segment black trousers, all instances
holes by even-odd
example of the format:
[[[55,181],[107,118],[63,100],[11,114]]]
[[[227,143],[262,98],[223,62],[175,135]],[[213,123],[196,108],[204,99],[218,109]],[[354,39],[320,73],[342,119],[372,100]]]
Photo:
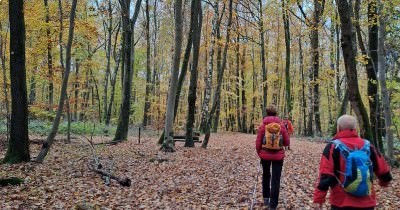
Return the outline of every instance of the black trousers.
[[[261,162],[263,170],[262,182],[263,192],[263,198],[270,198],[270,207],[272,208],[276,208],[278,204],[280,187],[280,183],[281,175],[283,164],[283,160],[277,161],[273,161],[261,160]],[[271,167],[272,169],[272,177],[271,174]]]
[[[374,207],[364,208],[347,207],[341,207],[331,206],[331,210],[374,210]]]

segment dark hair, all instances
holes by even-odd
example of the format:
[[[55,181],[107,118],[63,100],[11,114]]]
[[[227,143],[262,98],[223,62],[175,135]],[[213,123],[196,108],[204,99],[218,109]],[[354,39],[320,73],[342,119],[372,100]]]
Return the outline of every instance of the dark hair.
[[[266,110],[267,116],[276,116],[277,114],[277,110],[275,105],[270,105],[266,107]]]

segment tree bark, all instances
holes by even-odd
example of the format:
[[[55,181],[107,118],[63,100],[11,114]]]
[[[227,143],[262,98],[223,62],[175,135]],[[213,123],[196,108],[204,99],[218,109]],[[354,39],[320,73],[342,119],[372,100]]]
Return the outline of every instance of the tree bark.
[[[380,131],[379,133],[380,123],[379,98],[377,80],[374,64],[372,57],[369,57],[361,34],[360,17],[359,13],[361,5],[361,0],[356,0],[355,3],[355,25],[358,43],[360,49],[362,54],[367,61],[365,65],[368,81],[368,86],[367,91],[368,95],[370,120],[371,124],[373,139],[371,139],[372,143],[380,150],[381,150],[380,146],[377,142],[382,138]],[[372,19],[370,17],[371,15],[369,14],[369,46],[376,51],[369,54],[373,56],[377,53],[377,33],[375,37],[375,30],[377,30],[372,28],[376,26],[377,22],[376,18]],[[371,28],[370,24],[376,24]],[[371,53],[371,49],[368,51]]]
[[[200,127],[200,130],[205,133],[206,132],[206,128],[207,120],[209,117],[209,105],[211,100],[212,84],[213,76],[214,58],[215,40],[217,35],[217,31],[220,23],[218,19],[219,19],[219,0],[216,0],[216,1],[213,7],[214,9],[214,13],[212,23],[211,44],[210,50],[209,53],[209,59],[207,67],[207,75],[205,81],[206,85],[205,94],[202,106],[202,115]]]
[[[364,105],[361,99],[361,96],[359,91],[357,73],[357,69],[355,57],[356,57],[356,51],[355,32],[352,21],[353,16],[352,11],[352,6],[345,0],[338,0],[337,5],[338,10],[340,18],[342,35],[341,34],[342,45],[341,43],[345,65],[346,74],[347,82],[347,87],[349,96],[349,100],[354,111],[356,115],[360,126],[360,130],[361,136],[368,139],[372,139],[371,127],[369,123],[368,115]]]
[[[241,69],[241,81],[242,103],[242,126],[242,131],[243,133],[247,133],[248,132],[247,127],[247,101],[246,97],[245,78],[245,74],[244,74],[246,67],[246,45],[244,45],[242,50]]]
[[[198,74],[198,70],[199,56],[201,37],[202,19],[202,15],[201,0],[192,0],[192,9],[191,14],[193,17],[193,22],[190,24],[193,24],[193,30],[189,32],[192,33],[193,39],[193,56],[192,60],[193,62],[191,72],[189,88],[188,99],[188,111],[186,127],[186,136],[185,147],[194,147],[193,134],[193,130],[195,118],[196,108],[196,98]]]
[[[149,4],[149,0],[146,0],[145,14],[146,18],[145,28],[146,44],[146,83],[145,98],[144,113],[143,120],[142,124],[144,127],[148,125],[150,120],[148,119],[150,118],[149,113],[151,103],[150,102],[151,82],[152,75],[151,74],[151,69],[150,62],[151,56],[150,49],[151,51],[150,42],[150,21]]]
[[[134,60],[134,51],[133,38],[134,34],[133,32],[140,8],[141,0],[136,1],[134,13],[132,19],[130,19],[130,0],[120,0],[122,21],[122,26],[123,34],[122,32],[123,42],[123,70],[123,92],[122,101],[118,123],[117,129],[114,137],[113,141],[120,141],[127,140],[129,127],[129,122],[131,101],[132,79],[134,70],[132,61]]]
[[[210,135],[211,124],[211,120],[220,102],[220,97],[223,78],[224,72],[226,66],[227,58],[227,53],[230,40],[230,33],[232,22],[232,20],[233,0],[229,0],[229,9],[228,22],[226,36],[226,41],[223,54],[223,59],[221,69],[222,70],[218,72],[218,77],[217,86],[214,94],[213,105],[211,110],[209,119],[207,120],[207,124],[206,129],[204,141],[203,140],[202,146],[203,148],[207,148],[208,143]]]
[[[52,50],[52,44],[51,37],[50,24],[49,9],[48,0],[44,0],[45,12],[45,22],[47,26],[46,25],[47,45],[47,54],[48,74],[48,79],[49,83],[48,90],[48,100],[49,110],[52,110],[54,94],[53,73],[53,60],[51,52]]]
[[[301,103],[303,119],[303,135],[307,135],[308,133],[307,123],[306,116],[306,108],[307,104],[306,103],[305,88],[305,84],[304,67],[304,63],[302,45],[302,40],[300,35],[299,37],[299,60],[300,64],[301,82],[301,91],[302,95],[301,99]]]
[[[392,122],[392,115],[390,105],[390,100],[388,90],[386,83],[386,74],[387,66],[385,57],[386,57],[385,41],[386,33],[386,26],[387,16],[383,12],[384,6],[382,2],[378,2],[380,3],[379,13],[379,29],[378,50],[379,72],[379,83],[381,87],[383,110],[385,126],[385,137],[387,144],[387,154],[392,165],[394,161],[394,145],[393,141]]]
[[[105,119],[107,118],[108,104],[108,84],[110,76],[111,68],[111,51],[113,27],[112,5],[111,0],[108,0],[107,5],[108,5],[107,12],[107,16],[108,22],[109,23],[103,24],[107,26],[107,38],[106,43],[107,41],[106,50],[106,58],[107,60],[106,69],[104,81],[104,88],[103,103],[103,107]]]
[[[266,66],[265,49],[264,27],[263,16],[263,9],[262,0],[259,0],[259,23],[260,45],[261,51],[261,55],[262,75],[262,85],[263,89],[262,108],[262,116],[265,117],[266,115],[267,100],[268,94],[268,84],[267,77],[268,71]]]
[[[292,113],[293,106],[291,92],[290,70],[290,62],[291,58],[290,45],[290,38],[291,40],[290,34],[290,30],[288,10],[288,6],[286,0],[282,0],[283,20],[284,24],[285,38],[286,58],[285,69],[285,89],[286,93],[285,94],[286,104],[287,116],[289,120],[292,120]]]
[[[28,129],[28,108],[26,80],[26,73],[25,64],[26,60],[25,53],[25,42],[26,36],[25,32],[24,9],[24,4],[23,0],[14,0],[9,2],[9,12],[10,34],[10,68],[11,90],[12,107],[11,112],[11,122],[10,139],[8,143],[8,148],[5,156],[2,162],[9,163],[15,163],[30,161]]]
[[[64,72],[62,83],[61,92],[58,109],[53,124],[52,129],[48,136],[46,140],[43,144],[40,152],[36,158],[36,161],[42,163],[55,139],[57,133],[63,110],[64,103],[67,96],[67,90],[69,75],[71,68],[71,55],[73,40],[75,24],[75,17],[77,2],[77,0],[73,0],[71,8],[69,24],[70,24],[69,29],[68,42],[66,48],[66,68]]]
[[[4,101],[5,106],[6,110],[6,129],[7,133],[6,134],[6,139],[8,143],[9,137],[9,129],[10,118],[9,101],[7,88],[8,84],[7,86],[6,59],[6,42],[5,44],[6,39],[3,40],[3,38],[0,34],[0,57],[2,69],[3,83],[3,93],[5,98]],[[0,28],[2,27],[0,22]]]
[[[174,4],[175,12],[174,16],[175,26],[175,34],[174,53],[171,71],[171,75],[170,86],[168,94],[167,107],[165,121],[165,134],[164,141],[162,145],[161,149],[166,152],[175,152],[175,147],[173,137],[174,133],[173,131],[174,117],[175,113],[174,110],[175,102],[179,72],[179,68],[181,52],[183,31],[183,24],[182,9],[183,7],[182,0],[175,0],[175,6]]]

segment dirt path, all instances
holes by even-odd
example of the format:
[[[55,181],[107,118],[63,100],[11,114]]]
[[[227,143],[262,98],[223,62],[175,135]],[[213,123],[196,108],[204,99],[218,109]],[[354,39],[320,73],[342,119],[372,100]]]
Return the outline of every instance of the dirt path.
[[[259,160],[255,152],[254,145],[255,136],[235,133],[212,135],[208,150],[198,148],[190,149],[184,148],[182,142],[177,143],[177,152],[172,154],[163,154],[158,152],[158,147],[155,143],[157,139],[143,138],[141,144],[137,144],[137,139],[133,138],[126,142],[113,146],[97,146],[97,153],[106,159],[113,158],[115,165],[115,173],[119,175],[123,174],[131,178],[132,186],[128,188],[119,187],[114,181],[110,186],[105,186],[101,178],[92,172],[88,171],[86,166],[90,158],[90,149],[80,140],[68,145],[57,143],[51,151],[49,156],[42,165],[31,163],[12,165],[0,165],[0,177],[16,176],[25,179],[25,184],[17,187],[0,187],[0,209],[70,209],[81,203],[94,205],[106,209],[246,209],[250,206],[257,175]],[[310,209],[313,189],[317,174],[318,164],[324,144],[297,140],[292,140],[292,151],[288,152],[284,165],[280,204],[281,209]],[[381,191],[379,187],[378,192],[381,202],[380,207],[385,206],[392,209],[400,203],[400,188],[392,187]],[[261,184],[261,173],[257,184],[255,209],[262,209]],[[37,154],[38,147],[33,145],[32,154]],[[395,179],[399,177],[396,169]],[[5,151],[0,151],[1,158]]]

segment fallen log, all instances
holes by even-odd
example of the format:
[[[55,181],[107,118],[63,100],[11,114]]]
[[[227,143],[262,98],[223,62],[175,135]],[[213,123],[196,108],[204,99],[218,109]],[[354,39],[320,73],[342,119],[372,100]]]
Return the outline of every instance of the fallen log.
[[[90,165],[88,165],[88,168],[93,171],[103,176],[108,177],[117,181],[120,185],[128,187],[132,186],[131,185],[131,180],[129,178],[125,177],[118,177],[104,170],[94,167]]]

